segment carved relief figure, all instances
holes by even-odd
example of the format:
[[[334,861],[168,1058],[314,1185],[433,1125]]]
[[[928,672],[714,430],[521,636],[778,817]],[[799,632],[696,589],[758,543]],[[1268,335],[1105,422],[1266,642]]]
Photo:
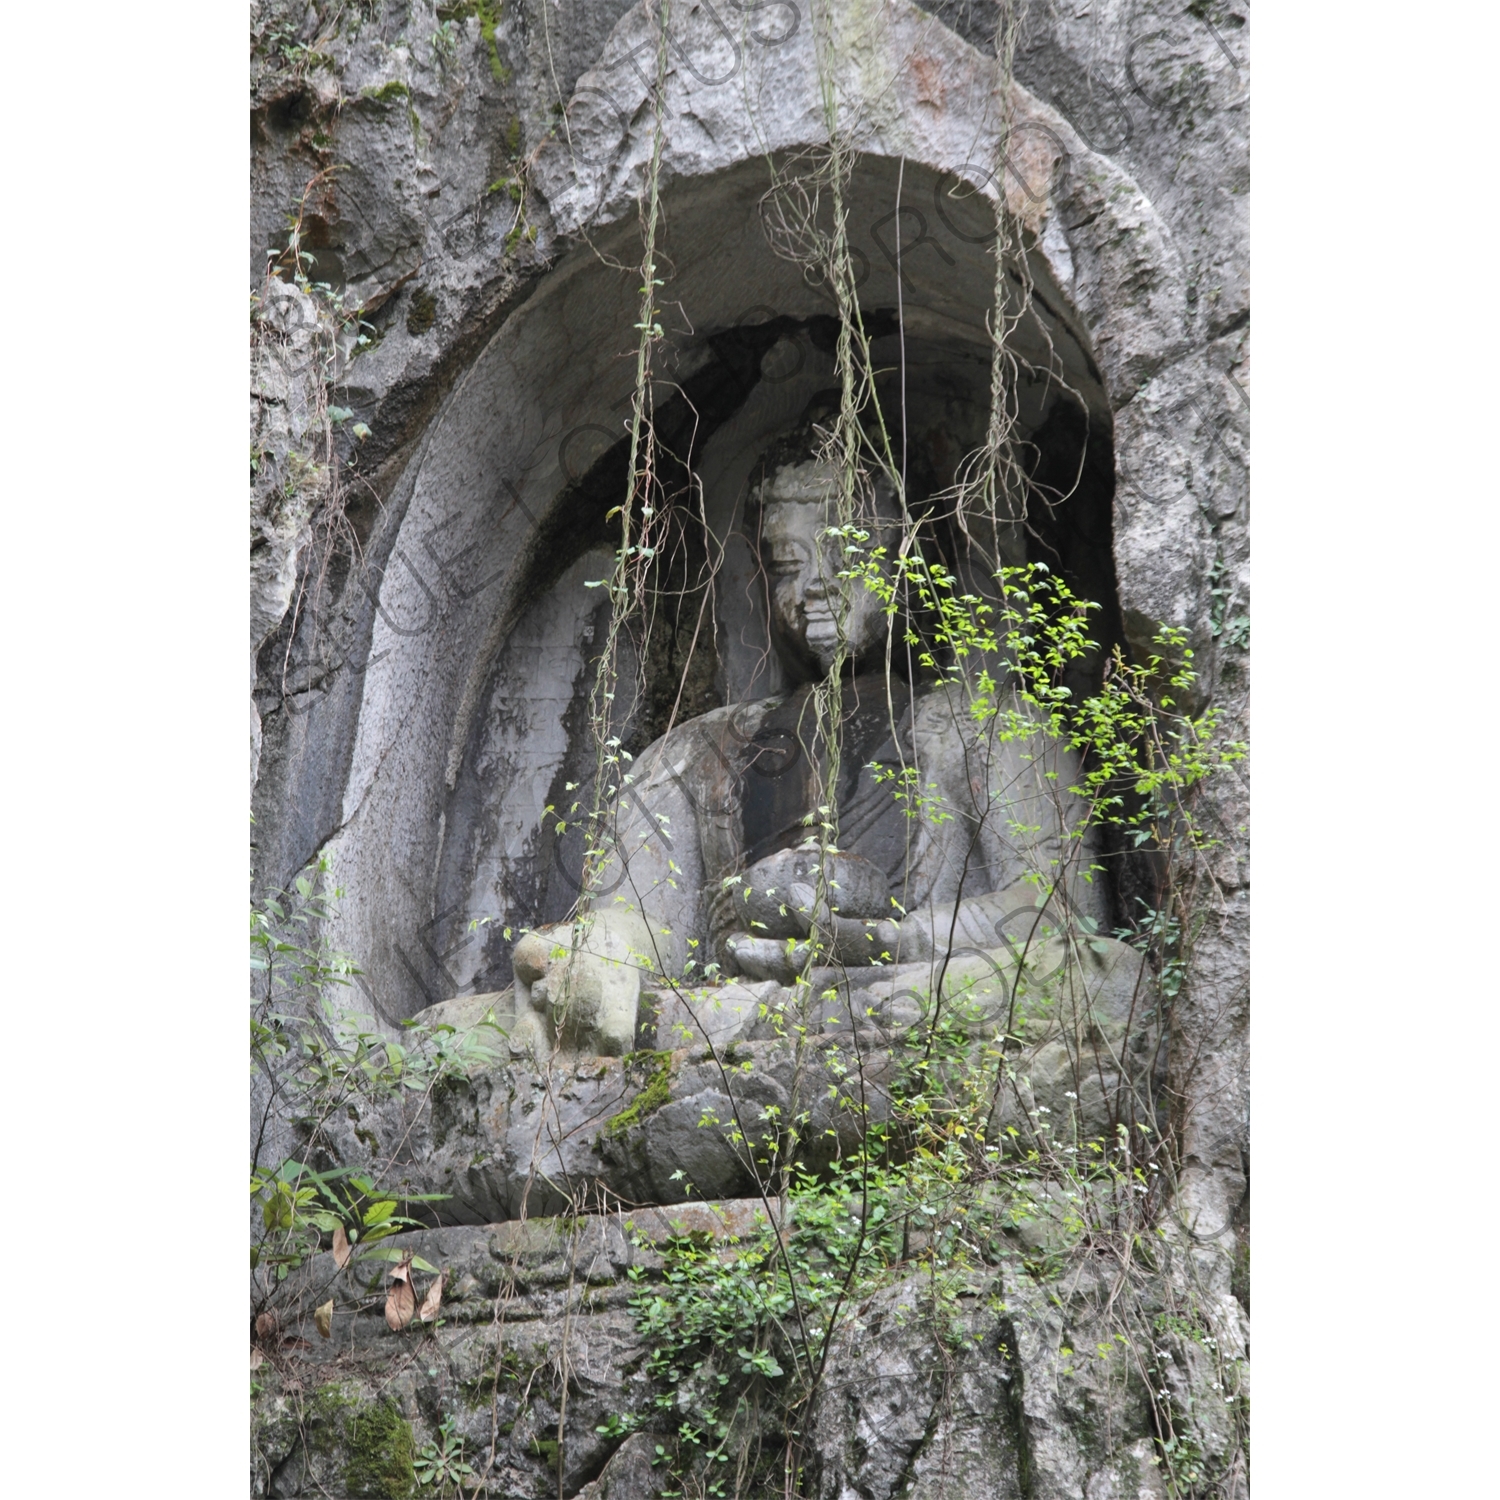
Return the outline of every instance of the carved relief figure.
[[[755,493],[775,644],[798,686],[788,694],[713,710],[669,731],[630,765],[611,819],[609,852],[586,921],[528,934],[517,947],[514,1045],[543,1058],[551,1047],[620,1056],[634,1047],[640,991],[667,983],[693,1007],[707,1003],[705,978],[792,984],[803,973],[823,984],[827,965],[857,970],[924,962],[942,967],[961,953],[1015,952],[1067,909],[1102,917],[1102,893],[1089,883],[1090,851],[1071,833],[1073,756],[1034,737],[1009,738],[977,722],[957,683],[925,683],[908,665],[904,625],[850,569],[849,540],[836,533],[835,471],[817,458],[796,454],[772,468]],[[814,705],[815,688],[834,663],[842,638],[847,665],[837,706],[839,754],[829,789],[819,783],[828,767]],[[866,489],[860,520],[870,549],[897,536],[894,493],[877,482]],[[820,860],[819,824],[835,822],[836,852]]]

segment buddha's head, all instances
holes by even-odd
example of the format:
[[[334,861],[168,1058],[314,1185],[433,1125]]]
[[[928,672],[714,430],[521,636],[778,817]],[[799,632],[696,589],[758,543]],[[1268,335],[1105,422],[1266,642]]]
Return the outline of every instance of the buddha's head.
[[[826,673],[835,658],[841,630],[849,654],[857,660],[884,640],[886,620],[880,600],[862,581],[838,576],[851,566],[843,538],[824,534],[837,523],[837,473],[831,464],[812,459],[783,463],[760,486],[762,557],[770,576],[773,625],[780,643],[806,664]],[[866,548],[888,541],[897,521],[894,493],[889,484],[877,482],[859,525],[871,534]]]

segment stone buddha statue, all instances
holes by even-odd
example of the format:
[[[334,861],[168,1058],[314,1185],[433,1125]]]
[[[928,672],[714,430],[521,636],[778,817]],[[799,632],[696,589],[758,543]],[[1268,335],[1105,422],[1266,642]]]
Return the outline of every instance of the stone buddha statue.
[[[924,962],[945,967],[954,956],[1026,945],[1042,923],[1061,924],[1065,911],[1102,918],[1102,894],[1087,880],[1091,854],[1073,833],[1075,760],[1068,751],[1037,736],[1008,739],[975,719],[960,684],[909,682],[886,664],[905,665],[905,627],[862,580],[847,577],[846,539],[836,534],[836,474],[816,457],[792,457],[773,468],[755,491],[776,648],[797,686],[786,694],[720,708],[673,728],[639,755],[611,813],[607,857],[586,919],[527,934],[516,944],[513,1049],[619,1055],[635,1048],[641,989],[670,988],[691,1010],[730,981],[761,986]],[[815,716],[814,691],[837,657],[842,638],[847,671],[839,684],[837,758],[831,761]],[[896,531],[895,495],[878,484],[867,487],[861,524],[874,546]],[[905,774],[917,800],[898,794]]]

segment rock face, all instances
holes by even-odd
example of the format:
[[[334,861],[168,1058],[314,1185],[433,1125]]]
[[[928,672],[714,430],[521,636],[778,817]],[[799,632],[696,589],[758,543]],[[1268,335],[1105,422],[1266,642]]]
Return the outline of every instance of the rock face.
[[[569,804],[594,794],[589,708],[617,540],[605,518],[623,491],[638,334],[642,192],[653,150],[659,12],[624,0],[417,0],[344,6],[261,0],[252,10],[252,788],[258,882],[279,889],[324,856],[347,893],[321,935],[357,962],[358,1003],[394,1036],[399,1022],[500,1022],[492,1057],[422,1096],[321,1122],[314,1145],[347,1171],[395,1156],[407,1191],[449,1195],[405,1245],[448,1272],[442,1326],[386,1327],[384,1263],[357,1276],[323,1256],[289,1278],[256,1377],[255,1494],[412,1494],[450,1416],[490,1495],[653,1497],[670,1487],[633,1296],[673,1268],[666,1241],[746,1232],[759,1205],[744,1138],[814,1096],[800,1139],[813,1167],[842,1161],[929,1045],[933,966],[812,975],[827,999],[803,1013],[775,964],[708,985],[641,980],[638,1010],[600,989],[601,1043],[580,1049],[579,1020],[537,998],[520,934],[570,918],[588,853]],[[624,641],[615,733],[634,755],[682,723],[722,722],[803,691],[758,578],[748,496],[754,468],[836,381],[832,292],[777,250],[766,189],[826,141],[825,87],[855,155],[846,193],[849,233],[872,355],[934,493],[983,434],[990,389],[991,203],[1001,197],[1018,220],[1030,308],[1013,331],[1015,416],[1037,480],[1069,496],[1022,541],[1102,604],[1101,635],[1143,658],[1163,625],[1183,631],[1199,671],[1194,700],[1240,734],[1248,696],[1248,12],[1238,1],[1021,4],[1007,157],[997,168],[996,7],[985,0],[672,0],[661,113],[660,319],[653,398],[662,450],[695,479],[702,533],[662,563],[662,592],[681,601]],[[1005,1122],[1033,1141],[1039,1119],[1109,1137],[1137,1088],[1179,1122],[1175,1193],[1150,1252],[1122,1269],[1050,1198],[1013,1217],[939,1296],[936,1261],[894,1277],[838,1329],[797,1431],[798,1492],[823,1497],[1163,1496],[1209,1482],[1235,1493],[1248,1198],[1248,886],[1244,779],[1236,771],[1209,784],[1197,811],[1218,840],[1199,888],[1201,923],[1164,1035],[1123,1002],[1125,967],[1024,1036]],[[999,950],[944,977],[983,1011],[1008,962]],[[1133,1365],[1118,1337],[1124,1277],[1158,1363]],[[332,1291],[335,1337],[326,1344],[309,1319]],[[1107,929],[1134,897],[1120,886],[1098,912]],[[288,1153],[311,1144],[287,1118],[275,1123]],[[865,1094],[848,1107],[853,1052]]]
[[[908,1089],[913,1068],[927,1058],[936,978],[932,962],[835,974],[811,1004],[772,982],[646,992],[634,1048],[624,1058],[556,1051],[541,1065],[513,1021],[516,1001],[509,992],[446,1003],[416,1019],[464,1029],[487,1017],[493,1055],[424,1096],[400,1095],[391,1106],[340,1110],[300,1145],[377,1176],[385,1162],[390,1192],[443,1195],[439,1219],[480,1224],[551,1213],[610,1197],[629,1203],[669,1204],[750,1194],[788,1147],[781,1123],[806,1110],[794,1155],[812,1170],[857,1151],[861,1131],[890,1121],[892,1090]],[[1004,1054],[1009,1080],[996,1106],[994,1128],[1066,1142],[1110,1138],[1120,1122],[1149,1117],[1165,1039],[1146,1014],[1141,953],[1103,939],[1070,961],[1055,944],[1041,944],[1024,971],[1044,982],[1018,985],[1016,959],[1003,951],[954,957],[941,975],[944,1006],[970,1044],[950,1066],[949,1090],[960,1090],[967,1071],[999,1066],[998,1031],[1021,1043]]]
[[[252,1494],[414,1494],[413,1465],[447,1420],[486,1493],[543,1498],[559,1491],[596,1500],[652,1500],[671,1486],[672,1456],[642,1433],[621,1440],[619,1419],[647,1405],[646,1349],[628,1308],[675,1272],[671,1247],[693,1236],[727,1257],[769,1221],[758,1198],[422,1232],[408,1240],[417,1255],[448,1272],[441,1318],[397,1332],[386,1325],[381,1269],[338,1270],[331,1255],[312,1261],[289,1285],[277,1347],[259,1368]],[[1060,1221],[1030,1220],[1001,1231],[999,1261],[944,1289],[920,1273],[896,1281],[857,1306],[837,1337],[817,1392],[800,1465],[806,1492],[828,1500],[951,1495],[1158,1500],[1170,1494],[1153,1429],[1145,1380],[1184,1382],[1205,1349],[1158,1331],[1158,1361],[1149,1369],[1132,1368],[1110,1319],[1111,1277],[1099,1267],[1049,1288],[1020,1268],[1017,1251],[1068,1237]],[[1224,1418],[1208,1413],[1199,1436],[1205,1450],[1225,1446]],[[313,1326],[312,1310],[332,1302],[328,1339]],[[1160,1251],[1164,1288],[1176,1273],[1169,1245]]]

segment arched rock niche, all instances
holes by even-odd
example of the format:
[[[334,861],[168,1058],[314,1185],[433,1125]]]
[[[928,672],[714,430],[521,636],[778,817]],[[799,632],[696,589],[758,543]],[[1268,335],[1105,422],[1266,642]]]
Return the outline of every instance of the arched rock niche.
[[[501,926],[559,917],[571,898],[566,866],[540,826],[582,744],[580,701],[601,596],[583,585],[608,573],[611,541],[605,528],[633,388],[640,249],[638,202],[651,149],[653,25],[639,7],[621,19],[598,66],[579,79],[563,131],[536,160],[531,185],[549,207],[551,267],[469,367],[429,426],[387,508],[388,528],[370,552],[368,645],[306,718],[263,833],[283,852],[328,847],[347,895],[332,940],[356,956],[368,990],[388,1019],[509,976]],[[1118,629],[1139,645],[1164,621],[1202,633],[1206,527],[1198,509],[1212,433],[1181,418],[1210,377],[1189,337],[1184,277],[1163,225],[1131,177],[1086,146],[1061,117],[1020,90],[1009,166],[996,178],[994,64],[918,9],[847,7],[831,46],[840,111],[860,155],[848,196],[863,310],[894,363],[903,325],[913,431],[929,416],[983,407],[994,274],[981,196],[1004,190],[1025,224],[1033,310],[1017,339],[1034,372],[1021,413],[1045,464],[1087,451],[1085,478],[1050,540],[1065,564],[1096,597],[1117,587]],[[706,7],[676,7],[663,158],[662,303],[668,335],[657,391],[665,425],[697,426],[690,445],[711,531],[728,542],[752,462],[828,382],[829,294],[769,248],[759,207],[771,170],[826,139],[811,25],[778,32],[772,6],[748,7],[732,36]],[[761,666],[753,592],[739,586],[704,644],[714,672],[694,689],[721,703],[776,690],[775,665]],[[743,583],[744,548],[729,545],[726,581]],[[487,933],[468,930],[480,914],[500,919]]]

